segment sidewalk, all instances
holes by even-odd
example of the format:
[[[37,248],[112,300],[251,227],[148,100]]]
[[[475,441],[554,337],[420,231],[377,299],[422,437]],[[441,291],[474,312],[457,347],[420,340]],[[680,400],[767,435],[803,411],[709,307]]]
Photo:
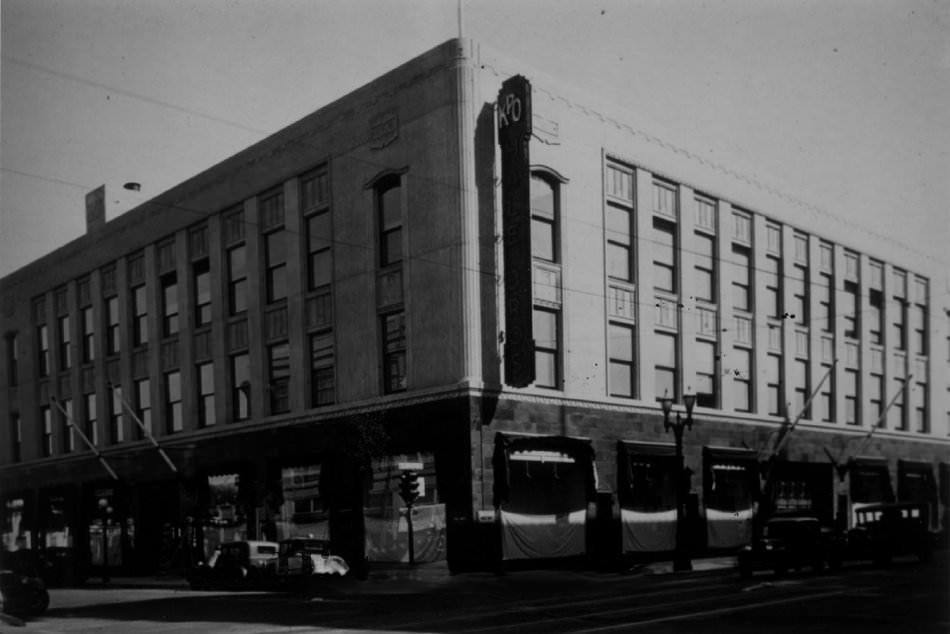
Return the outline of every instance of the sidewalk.
[[[317,583],[314,593],[324,592],[343,595],[383,595],[420,594],[443,591],[464,591],[476,586],[515,586],[575,584],[579,586],[594,586],[613,580],[622,575],[693,575],[735,569],[737,564],[736,556],[693,559],[691,571],[674,572],[671,560],[638,565],[623,573],[598,571],[585,569],[531,569],[510,571],[500,575],[490,572],[468,572],[451,574],[445,561],[418,564],[411,567],[407,564],[371,564],[367,578],[362,580],[351,575],[344,578],[325,579],[326,583]],[[175,575],[156,577],[114,577],[106,584],[98,578],[92,577],[81,587],[92,590],[125,589],[166,589],[189,590],[188,581]]]

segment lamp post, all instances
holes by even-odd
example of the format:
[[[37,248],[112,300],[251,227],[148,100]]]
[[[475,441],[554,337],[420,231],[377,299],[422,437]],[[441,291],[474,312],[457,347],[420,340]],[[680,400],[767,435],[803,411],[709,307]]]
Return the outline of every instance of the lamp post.
[[[108,552],[109,548],[108,537],[108,524],[113,511],[106,498],[102,497],[98,501],[102,525],[102,580],[104,584],[110,581],[108,565]]]
[[[686,417],[682,419],[680,411],[676,412],[675,422],[671,421],[673,400],[665,392],[660,401],[664,417],[664,429],[668,431],[672,430],[675,438],[676,472],[676,541],[673,565],[674,571],[685,571],[692,570],[691,561],[686,546],[685,521],[686,511],[685,507],[688,482],[686,476],[683,452],[683,435],[684,429],[691,429],[693,421],[692,413],[696,398],[696,394],[688,393],[683,395],[683,400],[686,410]]]

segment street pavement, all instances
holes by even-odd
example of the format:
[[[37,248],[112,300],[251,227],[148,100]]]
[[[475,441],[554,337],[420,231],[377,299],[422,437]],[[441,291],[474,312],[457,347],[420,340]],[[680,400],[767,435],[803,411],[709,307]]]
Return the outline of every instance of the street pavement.
[[[501,575],[486,573],[449,574],[444,565],[374,568],[366,581],[354,579],[306,594],[192,591],[179,579],[115,579],[107,587],[92,582],[81,588],[53,589],[50,612],[20,628],[0,626],[0,631],[29,634],[92,632],[96,634],[214,632],[237,634],[344,632],[562,632],[591,631],[702,632],[706,631],[823,633],[827,632],[945,634],[950,630],[947,554],[943,552],[932,565],[903,560],[884,570],[863,564],[849,565],[839,573],[819,575],[792,574],[778,579],[766,572],[744,581],[734,569],[735,559],[695,560],[693,572],[673,572],[669,563],[648,564],[620,573],[573,570],[520,570]]]

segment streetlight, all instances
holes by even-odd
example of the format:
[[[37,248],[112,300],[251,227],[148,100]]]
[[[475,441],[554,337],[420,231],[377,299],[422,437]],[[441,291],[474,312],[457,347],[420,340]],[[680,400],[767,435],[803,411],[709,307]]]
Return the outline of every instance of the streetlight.
[[[108,566],[108,552],[109,548],[108,537],[108,524],[114,509],[109,504],[107,498],[103,497],[98,500],[98,504],[102,523],[102,582],[107,584],[110,580]]]
[[[681,418],[681,413],[677,410],[675,422],[671,422],[670,417],[672,411],[673,401],[665,391],[663,397],[659,398],[664,416],[664,430],[674,432],[676,459],[676,516],[677,520],[675,552],[673,565],[674,571],[685,571],[692,570],[691,561],[686,547],[685,520],[686,514],[685,510],[686,496],[688,484],[683,454],[683,436],[684,428],[691,429],[693,421],[692,414],[696,399],[696,395],[692,393],[683,394],[683,403],[686,409],[686,419]]]

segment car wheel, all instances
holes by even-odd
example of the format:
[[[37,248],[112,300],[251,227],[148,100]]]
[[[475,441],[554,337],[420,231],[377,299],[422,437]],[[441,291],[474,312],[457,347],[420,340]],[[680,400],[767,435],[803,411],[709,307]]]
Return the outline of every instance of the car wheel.
[[[825,568],[825,562],[823,558],[819,557],[814,560],[812,567],[814,573],[819,574],[823,573]]]
[[[740,562],[739,566],[739,570],[741,578],[746,579],[750,579],[753,575],[753,570],[751,565],[747,562]]]
[[[29,606],[28,611],[31,616],[37,616],[43,614],[48,608],[50,601],[50,597],[47,590],[43,589],[34,599]]]
[[[774,573],[776,577],[781,577],[785,576],[788,572],[788,566],[784,565],[779,565],[774,568]]]

